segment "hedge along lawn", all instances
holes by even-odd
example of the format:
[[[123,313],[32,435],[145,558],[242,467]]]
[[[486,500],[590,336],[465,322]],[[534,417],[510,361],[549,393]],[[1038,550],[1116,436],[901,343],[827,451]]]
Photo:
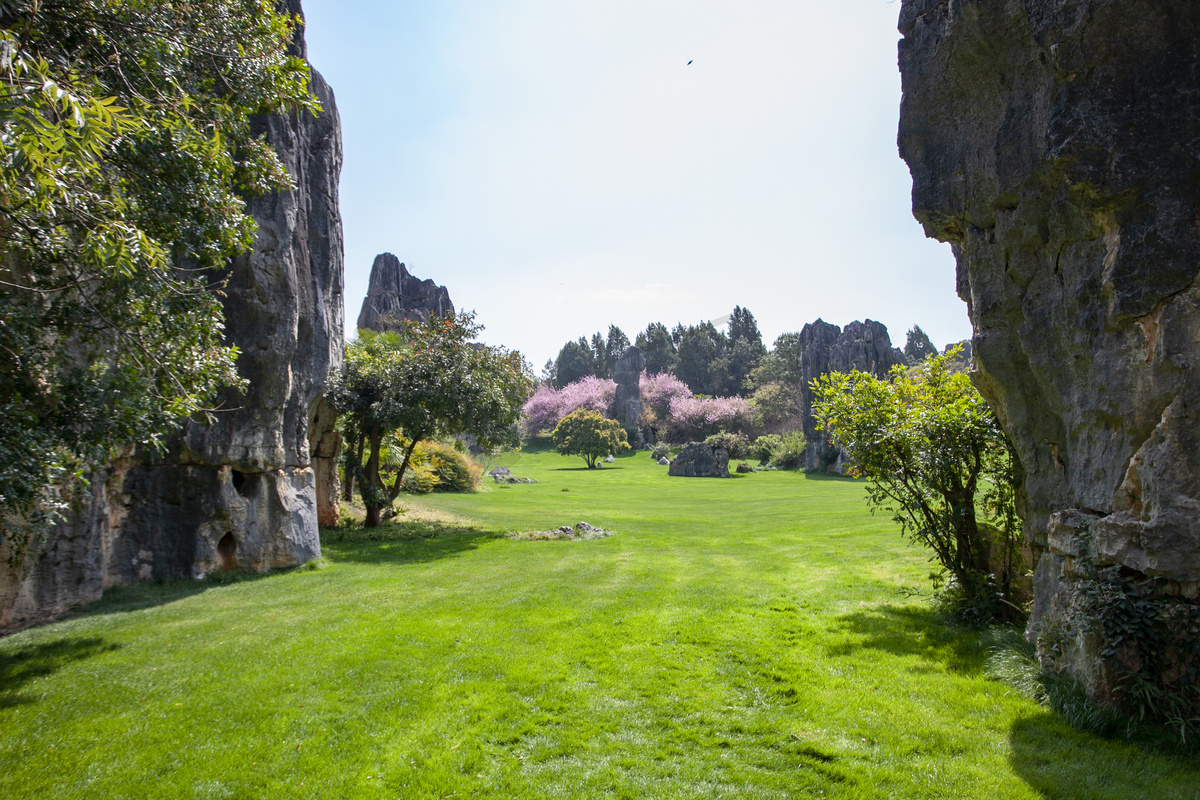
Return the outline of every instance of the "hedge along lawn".
[[[892,522],[867,514],[858,482],[764,472],[725,480],[670,478],[642,452],[596,471],[547,451],[495,460],[540,482],[406,501],[435,522],[403,522],[375,531],[327,531],[328,568],[233,581],[139,586],[115,590],[82,615],[0,640],[0,797],[325,798],[489,797],[1192,798],[1200,796],[1199,760],[1078,734],[1036,705],[983,676],[984,644],[980,636],[946,629],[922,600],[905,597],[902,586],[924,586],[929,567],[922,552],[902,542]],[[617,531],[612,538],[586,542],[532,542],[503,539],[504,531],[547,528],[582,520]]]

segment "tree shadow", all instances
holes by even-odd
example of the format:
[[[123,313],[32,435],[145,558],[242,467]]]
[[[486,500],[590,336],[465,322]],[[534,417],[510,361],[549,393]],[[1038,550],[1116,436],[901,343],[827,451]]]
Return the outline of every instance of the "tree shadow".
[[[1010,762],[1018,776],[1031,788],[1049,798],[1112,799],[1132,797],[1199,797],[1200,790],[1200,755],[1173,750],[1163,746],[1105,738],[1075,730],[1054,712],[1046,711],[1014,721],[1010,731]],[[1142,790],[1131,795],[1132,787]]]
[[[864,487],[866,484],[860,479],[849,476],[820,472],[804,473],[806,480],[834,482],[863,482]]]
[[[889,606],[842,615],[835,621],[851,635],[846,641],[826,648],[830,656],[847,656],[863,648],[875,649],[902,656],[917,656],[933,662],[943,663],[965,673],[980,673],[984,667],[988,651],[978,632],[956,627],[948,623],[944,615],[926,607],[910,605]]]
[[[602,467],[590,468],[585,466],[579,467],[562,467],[554,468],[554,471],[577,471],[599,473],[614,470],[622,470],[624,467],[609,464]]]
[[[458,556],[477,548],[484,542],[502,537],[502,533],[489,530],[480,530],[466,524],[438,522],[413,521],[387,524],[374,529],[357,527],[322,531],[322,548],[336,562],[401,565],[425,563]]]
[[[108,642],[98,636],[84,639],[64,639],[28,647],[12,653],[0,653],[0,709],[36,702],[33,698],[25,697],[20,694],[21,689],[30,682],[50,675],[71,663],[93,657],[99,654],[120,649],[120,645]]]

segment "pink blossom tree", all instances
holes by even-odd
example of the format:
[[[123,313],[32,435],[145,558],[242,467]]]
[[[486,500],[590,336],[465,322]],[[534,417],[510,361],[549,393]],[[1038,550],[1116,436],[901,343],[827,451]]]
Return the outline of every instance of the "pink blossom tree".
[[[584,409],[598,412],[606,417],[611,417],[615,397],[616,383],[610,379],[588,376],[557,390],[547,384],[539,388],[523,407],[522,428],[527,437],[540,432],[553,430],[560,420],[577,410]]]
[[[677,441],[702,441],[705,437],[721,431],[745,433],[749,435],[757,425],[755,409],[746,399],[738,397],[704,398],[688,397],[673,397],[671,401],[665,427],[668,436]]]

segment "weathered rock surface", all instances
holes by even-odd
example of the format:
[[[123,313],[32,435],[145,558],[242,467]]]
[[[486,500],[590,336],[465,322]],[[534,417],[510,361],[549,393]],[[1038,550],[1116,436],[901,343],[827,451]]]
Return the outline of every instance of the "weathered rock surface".
[[[728,465],[729,458],[728,451],[702,442],[688,443],[669,463],[668,476],[697,477],[710,477],[729,478]]]
[[[742,462],[737,465],[736,470],[737,474],[746,474],[753,473],[754,469],[748,463]]]
[[[805,325],[800,333],[802,382],[801,401],[803,413],[803,431],[809,446],[806,455],[806,468],[813,469],[827,465],[838,458],[837,449],[832,446],[826,433],[817,429],[812,409],[813,398],[810,385],[813,380],[830,372],[858,370],[880,377],[886,375],[893,365],[907,363],[900,348],[893,347],[886,326],[873,320],[851,322],[843,329],[819,319]]]
[[[913,211],[928,235],[952,244],[958,265],[958,293],[967,301],[974,330],[974,381],[990,402],[1018,451],[1025,474],[1023,517],[1037,553],[1034,621],[1063,614],[1078,578],[1076,556],[1082,543],[1100,566],[1116,565],[1128,579],[1160,575],[1164,593],[1195,598],[1200,576],[1200,171],[1200,5],[1190,0],[992,0],[984,2],[904,1],[900,17],[903,96],[898,144],[913,176]],[[1068,663],[1101,695],[1107,679],[1094,669],[1094,643],[1079,641]]]
[[[671,463],[667,457],[663,456],[658,459],[657,464],[665,466]]]
[[[614,398],[614,411],[617,420],[626,425],[639,425],[643,409],[640,399],[640,377],[645,364],[645,358],[638,347],[630,346],[616,362],[613,375],[616,386]],[[637,444],[631,441],[631,445]]]
[[[265,569],[298,565],[319,555],[318,516],[336,521],[336,430],[322,398],[327,375],[340,368],[343,350],[342,231],[338,203],[338,183],[342,160],[340,124],[332,90],[314,70],[311,87],[324,109],[317,117],[304,113],[258,119],[256,126],[276,149],[298,188],[293,191],[249,200],[248,207],[260,225],[252,250],[236,259],[228,271],[224,299],[227,338],[241,349],[237,369],[251,383],[246,396],[227,394],[213,424],[189,423],[164,458],[130,454],[93,479],[90,499],[80,502],[71,519],[49,532],[32,567],[0,570],[0,625],[57,612],[97,598],[105,586],[153,578],[188,578],[220,569]],[[300,31],[293,51],[304,56],[304,41]],[[292,13],[301,13],[298,0],[282,4]]]
[[[400,330],[404,320],[428,321],[430,317],[456,313],[445,286],[439,286],[431,279],[421,280],[411,275],[404,264],[392,253],[382,253],[375,258],[370,275],[368,292],[363,302],[357,323],[357,328],[377,331]]]

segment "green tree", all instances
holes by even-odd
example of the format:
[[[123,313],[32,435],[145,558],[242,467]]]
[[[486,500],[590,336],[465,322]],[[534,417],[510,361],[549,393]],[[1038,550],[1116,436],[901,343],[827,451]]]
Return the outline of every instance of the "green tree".
[[[427,323],[409,321],[402,334],[380,334],[364,331],[347,347],[345,375],[333,385],[329,394],[335,408],[350,419],[348,428],[356,437],[353,449],[367,456],[360,475],[360,490],[367,510],[366,525],[373,528],[381,522],[381,512],[392,504],[399,493],[415,447],[422,440],[472,435],[483,450],[520,443],[516,427],[522,405],[532,387],[531,371],[519,353],[471,342],[482,328],[474,323],[474,314],[463,313],[456,316],[434,317]],[[381,464],[380,448],[386,434],[399,431],[409,443],[393,476],[386,475]]]
[[[644,332],[638,334],[635,341],[646,360],[645,369],[647,373],[652,374],[673,372],[676,360],[675,345],[667,328],[661,323],[650,323]]]
[[[604,345],[604,351],[607,374],[600,376],[612,378],[615,371],[616,363],[630,346],[630,341],[620,328],[614,325],[610,325]]]
[[[777,337],[772,350],[764,356],[751,372],[749,379],[751,386],[757,388],[769,383],[775,383],[798,386],[803,386],[804,382],[802,356],[804,352],[799,339],[800,333],[788,332]]]
[[[604,418],[599,412],[581,409],[568,415],[561,420],[552,433],[552,439],[558,452],[564,455],[579,455],[584,459],[589,469],[600,467],[599,460],[610,454],[615,455],[630,449],[625,431],[618,421]]]
[[[705,322],[681,329],[676,361],[675,374],[697,394],[713,395],[718,393],[717,385],[711,367],[713,363],[725,355],[728,345],[728,339],[709,322]]]
[[[581,337],[577,342],[567,342],[560,351],[554,363],[554,384],[557,389],[596,373],[594,359],[586,339]]]
[[[1020,612],[1014,579],[1020,574],[1021,527],[1015,511],[1016,458],[996,419],[966,375],[948,369],[951,354],[931,357],[912,370],[896,365],[886,380],[858,371],[828,374],[814,381],[814,410],[818,423],[849,456],[856,471],[867,479],[869,503],[893,514],[905,534],[931,548],[938,562],[954,577],[964,608],[980,616],[1001,617]]]
[[[308,92],[308,65],[289,51],[296,22],[267,3],[245,0],[10,0],[0,3],[0,513],[9,520],[47,514],[47,487],[104,461],[115,449],[134,443],[157,446],[185,417],[206,410],[219,386],[237,386],[236,350],[224,343],[219,274],[231,257],[250,248],[256,228],[242,197],[290,187],[289,178],[269,145],[252,129],[252,115],[316,107]]]
[[[919,363],[929,356],[938,353],[937,349],[924,331],[918,326],[914,325],[907,333],[905,346],[903,351],[910,364]]]

